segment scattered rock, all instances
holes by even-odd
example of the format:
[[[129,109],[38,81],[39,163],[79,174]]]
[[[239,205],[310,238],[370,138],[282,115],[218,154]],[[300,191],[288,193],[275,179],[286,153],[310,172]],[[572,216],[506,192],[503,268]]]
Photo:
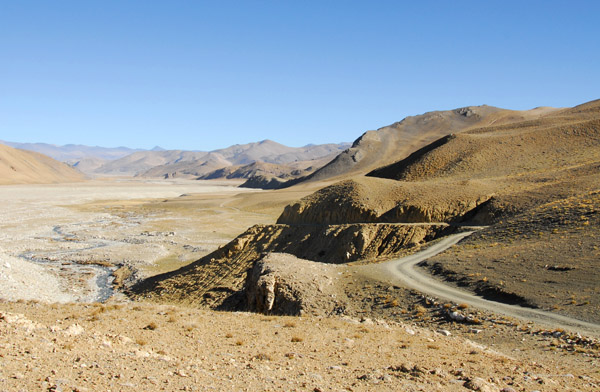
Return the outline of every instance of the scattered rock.
[[[486,392],[495,392],[498,390],[493,385],[481,378],[477,377],[467,380],[464,385],[465,388],[475,391]]]
[[[83,327],[81,325],[77,324],[73,324],[63,331],[64,334],[68,336],[77,336],[83,334],[85,331]]]

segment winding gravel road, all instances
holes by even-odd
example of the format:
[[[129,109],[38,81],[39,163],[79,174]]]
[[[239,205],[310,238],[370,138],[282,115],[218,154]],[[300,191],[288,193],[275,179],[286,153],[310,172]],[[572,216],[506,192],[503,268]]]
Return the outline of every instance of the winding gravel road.
[[[600,325],[587,322],[547,311],[491,301],[448,285],[427,275],[423,270],[414,267],[419,263],[444,251],[475,232],[473,230],[450,235],[424,250],[409,256],[392,260],[375,266],[377,275],[391,281],[416,290],[423,293],[458,303],[465,303],[471,306],[524,320],[533,322],[553,328],[562,328],[572,330],[587,335],[600,336]]]

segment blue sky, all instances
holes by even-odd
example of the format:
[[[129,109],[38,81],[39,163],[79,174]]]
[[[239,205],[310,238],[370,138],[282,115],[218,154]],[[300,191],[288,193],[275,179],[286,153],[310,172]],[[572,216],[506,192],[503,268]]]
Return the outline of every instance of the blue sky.
[[[573,106],[600,97],[600,1],[326,1],[10,1],[0,0],[0,140],[152,148],[209,150],[268,138],[290,146],[353,140],[367,130],[382,127],[410,115],[465,106],[485,104],[513,109],[528,109],[538,106]]]

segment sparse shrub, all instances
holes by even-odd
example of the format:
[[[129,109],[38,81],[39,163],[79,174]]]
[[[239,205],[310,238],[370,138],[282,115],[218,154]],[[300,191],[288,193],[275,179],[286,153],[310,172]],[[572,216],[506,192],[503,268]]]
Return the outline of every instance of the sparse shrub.
[[[233,336],[233,334],[229,333],[228,332],[225,336],[225,338],[232,338]]]
[[[267,354],[263,353],[259,353],[252,358],[256,360],[266,361],[270,361],[273,359]]]
[[[136,339],[135,343],[141,346],[143,346],[147,344],[147,341],[143,339],[140,338]]]
[[[142,329],[149,330],[155,330],[159,327],[158,326],[156,323],[152,322],[150,323]]]
[[[238,346],[241,346],[245,343],[241,340],[238,340],[234,343]]]
[[[284,325],[284,327],[289,328],[294,328],[296,327],[296,323],[292,321],[287,321]]]
[[[421,305],[417,305],[414,309],[416,318],[417,317],[422,317],[426,314],[427,310],[426,308]]]
[[[483,324],[483,321],[476,317],[475,317],[471,319],[470,323],[472,324],[476,324],[478,325]]]
[[[458,308],[461,309],[466,309],[468,308],[468,304],[464,303],[462,303],[458,305]]]
[[[294,343],[298,342],[302,342],[303,340],[303,338],[299,336],[294,336],[291,338],[291,342],[295,342]]]

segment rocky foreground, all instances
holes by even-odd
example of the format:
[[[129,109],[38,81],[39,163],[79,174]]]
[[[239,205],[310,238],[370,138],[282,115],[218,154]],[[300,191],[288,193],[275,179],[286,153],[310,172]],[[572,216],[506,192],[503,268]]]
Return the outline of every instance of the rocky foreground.
[[[283,391],[505,391],[591,391],[600,388],[597,358],[579,353],[541,349],[533,336],[510,336],[498,330],[499,344],[484,345],[441,329],[436,331],[396,322],[365,319],[300,317],[277,317],[246,313],[227,313],[181,307],[136,303],[47,305],[35,302],[1,302],[0,307],[0,389],[4,391],[127,391],[131,390],[238,391],[276,390]],[[513,339],[513,346],[499,343],[508,339]]]

